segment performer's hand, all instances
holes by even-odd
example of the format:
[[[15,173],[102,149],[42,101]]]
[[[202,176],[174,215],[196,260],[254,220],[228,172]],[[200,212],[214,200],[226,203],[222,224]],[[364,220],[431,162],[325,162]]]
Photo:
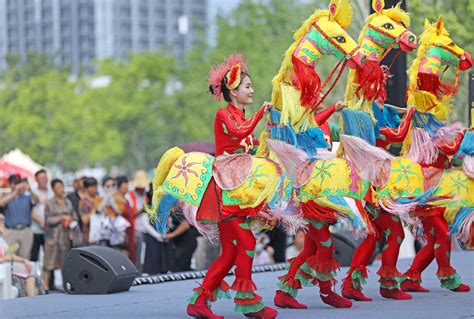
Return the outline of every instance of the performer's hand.
[[[346,107],[348,105],[343,101],[337,101],[335,104],[335,111],[338,112]]]
[[[271,110],[273,106],[269,103],[270,102],[265,101],[262,106],[264,108],[264,112],[267,112]]]

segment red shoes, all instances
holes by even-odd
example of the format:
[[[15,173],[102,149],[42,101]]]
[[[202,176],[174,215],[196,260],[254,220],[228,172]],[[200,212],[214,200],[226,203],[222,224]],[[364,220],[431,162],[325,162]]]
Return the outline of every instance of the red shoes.
[[[400,286],[401,291],[417,292],[426,293],[424,292],[429,292],[429,290],[421,286],[419,282],[411,280],[408,279],[408,280],[403,281]]]
[[[267,306],[257,312],[252,313],[248,313],[244,314],[245,316],[250,318],[265,319],[273,319],[277,317],[278,313],[275,309],[273,309],[271,308]]]
[[[456,292],[469,292],[470,290],[470,286],[469,286],[465,284],[461,283],[457,288],[453,289],[451,289],[451,291]]]
[[[349,308],[352,306],[352,302],[350,300],[343,297],[339,295],[335,292],[329,292],[331,293],[327,294],[320,293],[320,297],[323,302],[327,304],[336,308]]]
[[[392,289],[380,288],[380,293],[382,297],[390,299],[399,300],[407,300],[412,299],[412,295],[408,294],[397,288],[396,289]]]
[[[366,296],[359,290],[354,288],[350,285],[344,285],[342,289],[342,296],[348,299],[352,299],[358,301],[372,301],[373,299]]]
[[[224,319],[224,317],[223,316],[215,315],[208,306],[204,296],[202,295],[200,296],[199,296],[195,303],[196,304],[188,304],[187,311],[187,312],[189,316],[201,319]]]
[[[280,290],[277,290],[274,298],[274,302],[275,306],[282,308],[303,309],[307,309],[307,306],[298,302],[295,298],[284,292]]]

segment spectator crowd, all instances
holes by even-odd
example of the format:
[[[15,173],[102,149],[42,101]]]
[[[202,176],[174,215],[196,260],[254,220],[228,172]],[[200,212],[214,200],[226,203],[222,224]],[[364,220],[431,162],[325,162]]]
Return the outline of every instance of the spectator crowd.
[[[168,234],[159,234],[150,222],[144,210],[150,199],[152,191],[150,181],[145,171],[138,170],[131,181],[123,176],[115,178],[105,177],[101,184],[93,177],[83,177],[74,180],[71,193],[66,193],[63,181],[59,179],[49,180],[46,170],[41,170],[35,173],[35,188],[31,187],[29,181],[17,175],[10,176],[8,182],[10,191],[0,197],[0,263],[12,263],[12,281],[18,292],[18,296],[32,296],[62,289],[61,272],[64,260],[71,248],[95,245],[106,246],[119,251],[127,256],[142,273],[153,274],[206,269],[219,254],[219,247],[208,243],[186,220],[180,211],[174,211],[168,219]],[[254,265],[265,264],[285,261],[287,234],[277,228],[269,233],[256,234],[258,240]]]

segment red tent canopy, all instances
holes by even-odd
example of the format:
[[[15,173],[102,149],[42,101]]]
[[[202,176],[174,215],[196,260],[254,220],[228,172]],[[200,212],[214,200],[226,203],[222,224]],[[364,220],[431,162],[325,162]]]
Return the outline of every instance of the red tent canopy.
[[[8,177],[15,174],[19,175],[23,178],[32,178],[34,177],[34,173],[6,162],[0,160],[0,179],[8,179]]]

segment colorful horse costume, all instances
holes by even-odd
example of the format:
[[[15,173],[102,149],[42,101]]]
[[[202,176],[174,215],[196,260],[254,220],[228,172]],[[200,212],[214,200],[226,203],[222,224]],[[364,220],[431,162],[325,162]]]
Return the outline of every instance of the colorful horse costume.
[[[273,86],[272,103],[275,109],[271,111],[265,139],[271,151],[283,164],[293,186],[293,200],[297,209],[308,223],[303,251],[292,261],[288,273],[280,279],[274,302],[279,307],[306,308],[295,300],[297,292],[304,285],[319,285],[322,301],[336,307],[351,307],[351,302],[343,298],[333,291],[334,277],[339,266],[333,255],[334,247],[329,225],[346,222],[356,230],[364,233],[368,231],[366,215],[357,208],[353,199],[362,199],[369,185],[358,177],[352,164],[343,159],[333,158],[326,158],[325,148],[329,147],[318,125],[322,125],[334,110],[334,105],[322,113],[314,115],[314,111],[318,109],[337,81],[345,65],[353,67],[360,66],[362,58],[356,59],[353,56],[357,49],[357,43],[344,31],[352,23],[352,9],[348,1],[330,1],[329,10],[318,10],[306,20],[294,36],[295,42],[286,52],[281,68],[272,81]],[[324,55],[333,55],[341,61],[323,84],[314,69]],[[323,94],[322,92],[336,73],[339,66],[341,68],[332,86]]]
[[[399,289],[400,273],[396,267],[400,246],[404,238],[404,232],[399,215],[409,220],[408,212],[398,211],[397,201],[401,199],[416,198],[424,194],[423,176],[421,166],[406,158],[395,158],[375,145],[383,143],[383,147],[402,138],[408,129],[408,125],[397,127],[388,125],[383,114],[386,109],[381,110],[379,105],[383,105],[386,98],[386,80],[389,74],[389,68],[382,67],[378,64],[394,47],[406,52],[416,48],[416,38],[407,28],[410,24],[409,16],[398,6],[385,10],[383,1],[375,0],[371,3],[375,13],[369,16],[359,38],[360,50],[359,54],[364,54],[369,56],[363,69],[350,72],[347,86],[345,99],[348,104],[348,110],[343,110],[343,129],[341,154],[354,161],[362,176],[373,183],[366,199],[366,208],[376,229],[375,233],[367,236],[354,253],[352,263],[342,286],[342,293],[344,297],[360,301],[372,301],[361,292],[367,277],[366,267],[374,252],[376,243],[385,240],[385,244],[382,250],[382,264],[377,273],[380,277],[380,293],[384,298],[401,299],[409,299],[412,297]],[[412,116],[413,111],[407,113],[406,117]],[[372,156],[377,159],[371,161]]]
[[[441,16],[434,25],[425,20],[425,29],[421,39],[417,57],[409,70],[408,103],[416,107],[416,112],[410,122],[410,132],[404,140],[404,151],[414,160],[423,165],[426,183],[436,187],[434,194],[439,196],[452,197],[452,201],[446,205],[432,208],[418,207],[414,213],[420,218],[427,243],[417,254],[410,268],[404,275],[405,279],[401,288],[407,291],[422,292],[429,291],[421,286],[421,273],[435,258],[438,265],[437,275],[442,287],[455,291],[470,291],[469,286],[461,283],[461,278],[450,263],[451,242],[447,220],[443,217],[445,213],[451,224],[451,234],[456,237],[464,248],[469,249],[472,244],[474,212],[474,196],[472,192],[474,185],[472,170],[474,150],[473,132],[463,133],[458,123],[447,127],[442,121],[447,119],[452,99],[457,90],[459,71],[468,70],[472,65],[471,56],[452,41],[445,27]],[[456,67],[456,78],[453,86],[442,82],[442,67]],[[463,169],[453,167],[456,163],[456,159],[462,159]]]

